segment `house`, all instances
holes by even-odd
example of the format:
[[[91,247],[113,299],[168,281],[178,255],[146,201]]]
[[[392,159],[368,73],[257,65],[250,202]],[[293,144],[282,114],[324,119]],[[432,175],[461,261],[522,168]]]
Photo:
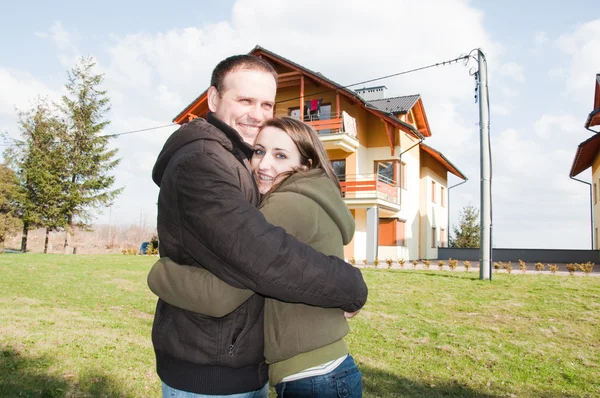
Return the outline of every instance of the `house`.
[[[422,142],[432,134],[420,95],[385,98],[386,86],[366,87],[355,92],[336,83],[322,75],[257,45],[250,53],[270,61],[278,73],[278,86],[275,110],[277,116],[289,115],[306,121],[318,132],[341,183],[344,199],[356,220],[356,232],[353,240],[345,249],[345,258],[368,261],[403,258],[407,260],[437,258],[437,246],[446,246],[448,242],[447,191],[448,172],[462,179],[467,179],[451,162],[438,151]],[[206,90],[172,120],[180,124],[208,113]]]
[[[595,91],[593,109],[586,120],[584,127],[594,133],[593,136],[579,144],[575,156],[570,173],[570,177],[574,179],[578,175],[589,168],[591,165],[592,171],[591,196],[592,218],[591,222],[592,234],[592,249],[596,250],[600,249],[599,242],[599,234],[598,227],[600,220],[600,207],[598,203],[600,192],[600,134],[590,128],[600,125],[600,74],[596,74]]]

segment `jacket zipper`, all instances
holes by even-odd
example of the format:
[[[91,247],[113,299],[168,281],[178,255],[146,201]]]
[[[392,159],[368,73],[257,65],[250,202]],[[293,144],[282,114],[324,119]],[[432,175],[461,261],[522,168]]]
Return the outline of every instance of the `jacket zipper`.
[[[244,327],[235,339],[233,339],[229,347],[228,354],[231,358],[234,354],[234,350],[236,346],[236,344],[247,332],[250,327],[248,322],[249,316],[250,315],[246,314],[245,319]]]

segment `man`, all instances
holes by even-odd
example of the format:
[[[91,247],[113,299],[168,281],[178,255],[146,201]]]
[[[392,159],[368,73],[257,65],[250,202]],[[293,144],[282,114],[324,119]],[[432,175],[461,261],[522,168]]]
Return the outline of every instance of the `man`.
[[[232,313],[222,318],[214,318],[183,310],[158,299],[152,335],[157,361],[157,372],[163,382],[163,396],[194,397],[215,395],[237,397],[267,397],[267,367],[263,361],[263,296],[323,307],[338,307],[348,312],[358,311],[366,301],[367,289],[360,271],[337,258],[324,256],[286,234],[283,229],[268,224],[257,208],[259,194],[250,170],[248,159],[252,154],[252,144],[263,122],[272,117],[276,92],[276,73],[272,66],[260,58],[248,55],[240,55],[224,59],[213,71],[208,97],[209,113],[206,120],[198,118],[182,126],[168,139],[159,155],[153,171],[153,180],[160,188],[158,207],[158,230],[161,256],[168,256],[177,263],[203,267],[232,286],[251,289],[257,293]]]

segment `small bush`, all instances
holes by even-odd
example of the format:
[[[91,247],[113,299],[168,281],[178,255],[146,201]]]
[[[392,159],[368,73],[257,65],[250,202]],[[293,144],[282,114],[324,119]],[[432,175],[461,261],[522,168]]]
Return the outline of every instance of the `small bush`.
[[[527,268],[526,267],[526,263],[522,260],[519,259],[519,262],[520,268],[522,272],[522,273],[526,273]]]
[[[136,248],[132,247],[127,247],[121,251],[123,255],[136,255],[138,254],[138,250]]]
[[[465,269],[465,271],[468,272],[471,265],[470,261],[464,261],[464,264],[463,262]]]
[[[590,262],[588,262],[584,264],[580,264],[580,269],[587,275],[589,275],[593,270],[595,264]]]
[[[413,269],[417,269],[416,268],[418,264],[418,260],[414,260],[412,261],[413,267]]]
[[[438,262],[438,267],[440,271],[442,270],[444,265],[445,265],[445,262],[441,260],[439,261]]]
[[[353,257],[349,259],[350,264],[355,265],[356,263],[356,259]]]
[[[495,262],[494,261],[493,266],[495,270],[499,270],[501,267],[501,263],[497,262]]]
[[[577,264],[575,263],[570,263],[566,265],[566,268],[570,275],[574,275],[574,273],[578,268]]]
[[[427,270],[429,270],[431,263],[431,261],[429,260],[422,260],[422,262],[425,266]]]
[[[458,260],[454,259],[449,259],[449,266],[452,270],[453,271],[455,270],[458,264]]]
[[[558,269],[558,265],[556,264],[548,264],[548,267],[551,273],[554,274],[556,273]]]
[[[505,269],[507,273],[511,274],[512,270],[512,265],[510,261],[508,263],[504,264],[504,269]]]
[[[391,258],[389,258],[384,261],[387,263],[388,269],[390,269],[392,267],[393,261]]]
[[[373,263],[376,268],[379,264],[379,261],[377,257],[375,258]]]
[[[400,258],[397,260],[399,264],[402,269],[404,268],[405,262],[406,260],[404,258]]]
[[[366,266],[368,261],[366,260],[368,259],[363,259],[362,261],[365,266]]]
[[[545,268],[543,263],[539,262],[535,264],[536,269],[537,271],[541,271]]]

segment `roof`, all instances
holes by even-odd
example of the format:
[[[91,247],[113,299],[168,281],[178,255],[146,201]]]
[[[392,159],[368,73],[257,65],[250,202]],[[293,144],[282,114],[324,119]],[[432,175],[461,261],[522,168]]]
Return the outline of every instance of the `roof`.
[[[467,177],[454,166],[442,153],[425,144],[421,143],[420,148],[426,152],[435,159],[443,165],[449,172],[462,179],[467,181]]]
[[[600,150],[600,134],[596,134],[579,144],[575,156],[570,173],[570,177],[574,177],[581,173],[592,165],[593,161]]]
[[[589,114],[587,119],[585,123],[585,128],[588,128],[594,126],[600,125],[600,74],[597,74],[596,77],[595,93],[594,102],[594,110]]]
[[[343,86],[327,78],[319,72],[315,72],[307,68],[257,45],[254,49],[250,51],[250,54],[261,54],[285,64],[312,76],[312,78],[317,79],[333,87],[341,93],[362,104],[367,109],[382,116],[382,118],[394,124],[404,131],[414,135],[415,131],[417,136],[420,140],[424,136],[419,131],[406,123],[402,122],[391,113],[373,106],[366,101],[357,93],[347,88],[349,86]],[[182,110],[173,120],[173,123],[189,111],[202,97],[206,95],[207,89]],[[407,128],[408,125],[412,128]],[[428,132],[427,136],[431,135]]]
[[[420,94],[415,95],[401,96],[396,97],[373,100],[369,101],[369,104],[383,111],[394,114],[404,114],[408,112],[416,103],[420,98]]]

